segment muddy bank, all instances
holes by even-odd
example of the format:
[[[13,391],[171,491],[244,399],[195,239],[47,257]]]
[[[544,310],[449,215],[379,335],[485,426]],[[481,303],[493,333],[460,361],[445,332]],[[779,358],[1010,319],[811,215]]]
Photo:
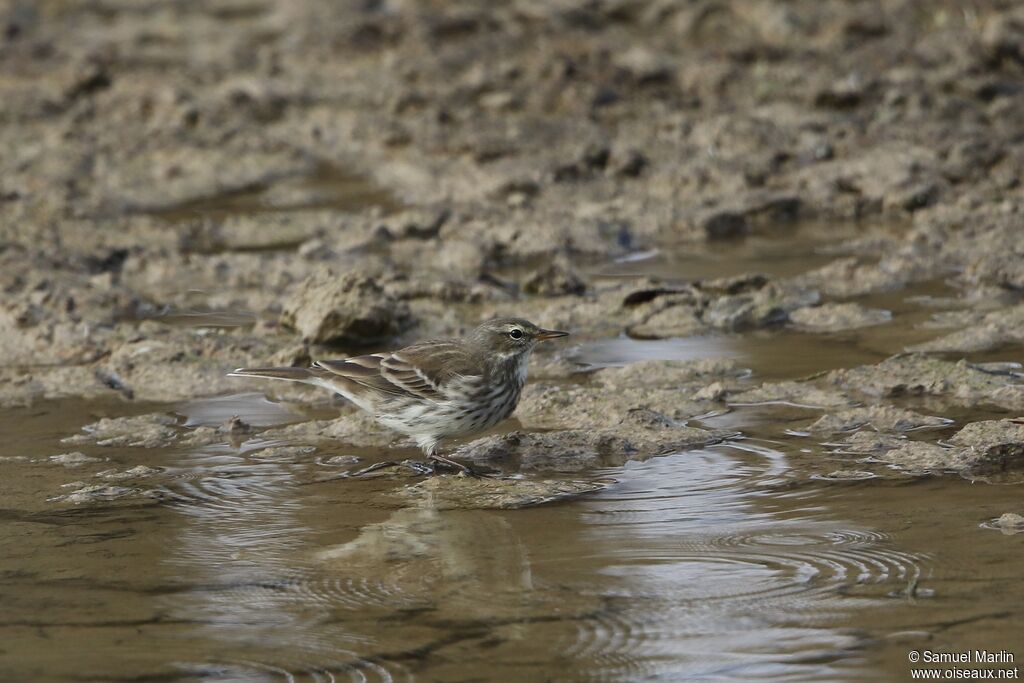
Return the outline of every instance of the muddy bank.
[[[1024,413],[1020,371],[975,360],[978,354],[1020,349],[1024,139],[1020,7],[992,0],[963,13],[958,3],[890,2],[883,7],[810,2],[711,2],[679,7],[658,3],[450,4],[428,10],[404,3],[248,5],[235,7],[114,3],[5,9],[0,139],[10,151],[0,163],[0,406],[67,398],[168,402],[240,391],[224,372],[241,365],[291,364],[462,332],[492,314],[516,314],[572,331],[578,344],[615,337],[666,341],[710,335],[813,334],[887,349],[875,362],[806,381],[764,382],[739,364],[695,374],[688,366],[595,371],[568,352],[540,356],[518,417],[523,432],[457,445],[467,457],[515,462],[522,468],[574,469],[710,443],[738,430],[704,428],[699,417],[769,400],[817,406],[830,411],[810,431],[824,434],[869,425],[885,434],[946,419],[943,406],[985,405],[998,420]],[[763,241],[802,254],[780,272],[644,273],[644,260],[695,254],[708,263]],[[343,407],[339,419],[275,429],[267,438],[391,446],[394,438]],[[948,295],[919,303],[935,309],[929,321],[878,305],[876,298],[927,282],[943,282]],[[158,421],[123,425],[135,441],[190,438]],[[300,388],[267,386],[272,397],[321,407],[332,399]],[[887,329],[910,329],[904,348],[891,348]],[[981,448],[1010,453],[1011,433]],[[931,354],[882,360],[903,349]]]

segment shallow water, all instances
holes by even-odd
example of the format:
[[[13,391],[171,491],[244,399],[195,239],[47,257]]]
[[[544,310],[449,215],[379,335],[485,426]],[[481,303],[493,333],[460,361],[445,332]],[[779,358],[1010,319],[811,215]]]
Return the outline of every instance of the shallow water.
[[[4,680],[461,680],[502,672],[496,679],[839,680],[886,673],[896,679],[907,673],[901,654],[914,648],[1014,647],[1010,634],[1024,633],[1024,615],[1014,608],[1024,596],[1016,574],[1019,540],[980,525],[1019,504],[1017,489],[951,480],[911,482],[801,482],[798,442],[756,437],[737,444],[678,454],[592,474],[619,482],[604,492],[572,502],[514,511],[459,511],[397,506],[383,494],[403,483],[388,479],[315,482],[335,470],[320,457],[269,460],[249,455],[258,443],[177,451],[107,450],[103,468],[127,469],[140,463],[164,469],[148,483],[156,497],[78,506],[47,504],[46,498],[85,473],[46,463],[8,460],[1,534]],[[49,406],[15,415],[24,437],[3,447],[3,457],[57,451],[53,431],[70,428],[67,407]]]
[[[203,218],[221,219],[232,216],[259,213],[296,212],[323,209],[337,209],[351,211],[369,207],[392,208],[398,205],[389,193],[362,176],[333,166],[319,164],[309,174],[284,177],[272,182],[182,204],[152,213],[173,223]]]
[[[854,222],[836,223],[804,220],[779,223],[769,228],[763,228],[743,237],[686,244],[634,253],[609,264],[593,264],[587,269],[592,276],[607,277],[624,277],[647,276],[679,281],[728,277],[751,273],[758,273],[780,277],[794,276],[825,265],[835,259],[835,247],[838,242],[862,236],[869,229]],[[898,224],[869,227],[874,235],[894,234],[903,228]]]
[[[149,449],[66,445],[59,441],[97,418],[163,410],[180,416],[173,428],[187,432],[238,416],[257,427],[328,416],[270,402],[258,394],[242,394],[164,406],[140,406],[119,402],[57,402],[0,413],[0,490],[0,681],[105,681],[800,680],[909,679],[909,650],[1006,649],[1024,657],[1024,587],[1018,577],[1023,535],[1005,535],[988,524],[1004,512],[1020,511],[1019,488],[956,479],[829,480],[826,474],[850,465],[791,426],[819,414],[812,409],[752,405],[706,421],[745,432],[741,441],[586,473],[586,479],[616,482],[602,491],[570,501],[517,510],[445,510],[401,501],[391,493],[412,481],[401,477],[338,479],[349,468],[394,457],[388,452],[339,446],[334,452],[278,449],[255,433],[229,443]],[[944,283],[929,283],[862,301],[894,311],[891,324],[823,336],[784,330],[665,341],[600,340],[569,351],[582,365],[614,365],[650,358],[680,359],[730,355],[750,369],[750,383],[872,362],[943,331],[916,328],[931,312],[919,297],[949,293]],[[60,497],[96,481],[127,490],[79,504]],[[47,458],[74,449],[99,459],[70,468]],[[122,482],[117,474],[138,466],[153,468],[146,477]],[[1007,349],[977,359],[1020,360],[1023,354]]]

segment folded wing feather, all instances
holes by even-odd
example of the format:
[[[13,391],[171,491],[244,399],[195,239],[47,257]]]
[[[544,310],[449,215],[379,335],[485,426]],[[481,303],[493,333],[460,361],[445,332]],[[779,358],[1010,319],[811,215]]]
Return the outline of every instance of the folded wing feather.
[[[337,360],[317,361],[314,366],[380,392],[398,396],[404,395],[434,401],[447,400],[446,384],[453,379],[481,374],[480,370],[465,351],[458,344],[442,344],[436,343],[416,345],[391,353],[366,355]]]

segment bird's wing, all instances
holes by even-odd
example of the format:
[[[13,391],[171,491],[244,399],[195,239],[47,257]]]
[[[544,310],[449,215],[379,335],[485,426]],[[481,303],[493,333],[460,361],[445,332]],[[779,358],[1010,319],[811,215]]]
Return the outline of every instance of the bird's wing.
[[[389,395],[414,397],[436,401],[447,400],[445,385],[453,379],[481,374],[468,354],[458,343],[440,342],[428,342],[415,345],[389,353],[372,354],[339,360],[317,361],[314,366],[333,374],[343,377],[367,388]]]

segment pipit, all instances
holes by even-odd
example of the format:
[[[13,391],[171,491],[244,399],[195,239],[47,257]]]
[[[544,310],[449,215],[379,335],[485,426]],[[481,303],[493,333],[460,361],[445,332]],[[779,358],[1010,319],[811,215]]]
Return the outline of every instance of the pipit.
[[[526,381],[530,354],[540,341],[567,336],[566,332],[543,329],[526,320],[514,318],[497,318],[482,323],[465,338],[424,341],[395,351],[340,359],[316,361],[309,367],[239,368],[228,375],[294,381],[320,386],[343,396],[387,427],[412,437],[430,460],[469,472],[467,467],[438,455],[439,443],[446,438],[470,435],[492,427],[509,416],[515,409]]]

